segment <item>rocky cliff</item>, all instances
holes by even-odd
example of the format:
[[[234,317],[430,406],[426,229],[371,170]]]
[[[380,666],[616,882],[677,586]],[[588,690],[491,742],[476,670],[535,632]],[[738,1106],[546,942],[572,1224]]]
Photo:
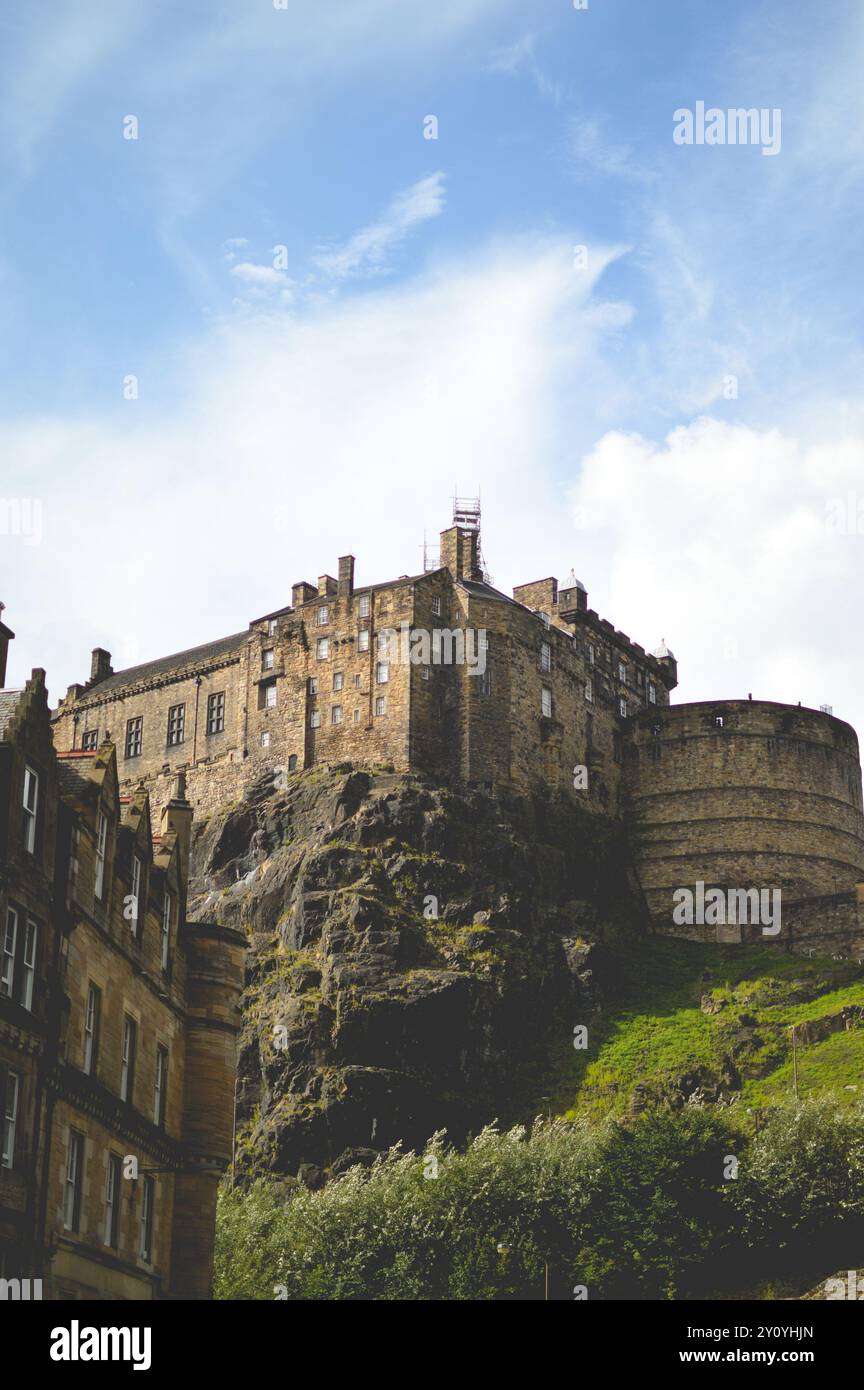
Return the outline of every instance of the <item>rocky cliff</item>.
[[[420,778],[346,766],[291,775],[280,788],[269,778],[250,789],[247,799],[195,825],[191,916],[241,927],[251,942],[238,1089],[239,1154],[242,1170],[298,1175],[311,1184],[399,1141],[413,1149],[442,1127],[456,1141],[496,1117],[504,1122],[534,1113],[542,1097],[546,1050],[561,1046],[603,998],[604,939],[611,931],[640,931],[644,909],[632,886],[622,834],[615,824],[584,812],[566,797],[520,798],[441,787]]]

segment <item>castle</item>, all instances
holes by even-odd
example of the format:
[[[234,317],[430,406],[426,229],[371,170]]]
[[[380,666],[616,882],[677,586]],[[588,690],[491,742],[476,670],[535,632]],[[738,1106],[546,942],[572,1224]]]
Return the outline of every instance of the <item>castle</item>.
[[[107,650],[94,650],[89,681],[70,688],[55,714],[55,741],[61,751],[91,750],[109,736],[118,742],[121,782],[147,786],[160,805],[177,770],[185,771],[191,801],[202,815],[241,797],[250,784],[267,775],[289,776],[320,763],[370,762],[485,787],[527,792],[560,787],[594,811],[624,819],[629,829],[633,865],[655,927],[671,930],[672,893],[685,884],[780,888],[784,899],[782,940],[810,950],[815,940],[848,954],[864,949],[858,890],[864,878],[864,824],[857,738],[851,727],[826,712],[750,699],[671,705],[678,664],[665,642],[652,654],[589,608],[587,590],[573,575],[563,588],[551,577],[516,586],[511,597],[494,588],[483,573],[478,506],[463,508],[440,538],[440,563],[422,573],[355,588],[353,555],[339,558],[337,575],[293,584],[291,604],[252,620],[248,630],[115,674]],[[748,928],[723,927],[684,934],[748,939]]]

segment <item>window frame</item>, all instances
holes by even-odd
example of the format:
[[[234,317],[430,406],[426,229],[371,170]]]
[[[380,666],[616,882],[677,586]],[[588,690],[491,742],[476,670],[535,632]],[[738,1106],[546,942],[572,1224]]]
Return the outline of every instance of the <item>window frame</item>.
[[[64,1183],[63,1217],[64,1229],[73,1234],[78,1234],[80,1230],[81,1199],[83,1188],[83,1176],[86,1154],[86,1138],[82,1132],[70,1127],[67,1143],[67,1159]]]
[[[169,707],[166,735],[166,747],[180,747],[185,741],[185,701]]]
[[[21,1086],[21,1078],[19,1073],[7,1068],[4,1073],[3,1100],[2,1116],[0,1114],[0,1166],[10,1171],[15,1169],[15,1151],[18,1122],[18,1114]]]
[[[99,1045],[101,1014],[101,988],[92,981],[89,980],[87,998],[85,1003],[83,1035],[84,1039],[83,1071],[85,1075],[96,1077],[98,1073]]]
[[[109,1150],[106,1174],[105,1205],[103,1239],[105,1247],[117,1250],[119,1245],[120,1209],[120,1198],[122,1191],[122,1158]]]
[[[122,1044],[121,1063],[120,1099],[131,1106],[134,1102],[134,1091],[137,1038],[137,1022],[130,1014],[124,1014],[124,1024]]]
[[[143,756],[143,715],[137,715],[127,719],[124,746],[124,756],[127,760]]]
[[[22,791],[23,827],[23,840],[25,852],[36,855],[39,802],[39,775],[30,764],[25,763]],[[29,803],[28,795],[32,790],[32,807]]]
[[[104,896],[107,860],[108,830],[108,815],[100,808],[97,819],[96,858],[96,875],[94,883],[94,895],[100,902],[104,900]]]
[[[226,692],[222,691],[208,692],[207,703],[206,736],[212,736],[225,732]]]
[[[19,913],[10,903],[7,907],[6,923],[4,930],[2,951],[0,954],[0,997],[14,999],[15,970],[18,935]],[[9,946],[10,917],[12,920],[12,942],[10,951]]]

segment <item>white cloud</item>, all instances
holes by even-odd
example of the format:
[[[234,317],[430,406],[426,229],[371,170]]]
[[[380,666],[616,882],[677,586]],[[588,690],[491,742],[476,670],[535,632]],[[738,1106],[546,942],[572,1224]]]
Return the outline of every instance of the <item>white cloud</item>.
[[[319,252],[313,261],[322,272],[336,279],[343,279],[350,275],[379,273],[385,269],[389,254],[403,242],[413,228],[440,215],[444,207],[444,174],[438,171],[419,180],[410,187],[397,194],[379,219],[355,233],[343,246]]]
[[[607,258],[596,255],[593,272],[574,272],[569,240],[482,246],[471,261],[441,264],[407,283],[380,282],[359,297],[337,298],[287,314],[270,309],[221,322],[208,336],[172,357],[140,365],[140,397],[88,418],[36,418],[0,429],[6,495],[42,498],[44,542],[27,548],[11,537],[0,538],[8,621],[16,632],[10,677],[17,680],[35,664],[46,666],[53,699],[88,672],[90,647],[108,646],[118,668],[242,628],[257,614],[290,601],[291,583],[332,569],[339,554],[355,552],[363,583],[418,570],[424,526],[433,542],[448,520],[452,490],[484,495],[487,557],[497,580],[507,586],[546,572],[553,542],[569,568],[572,538],[553,480],[556,460],[573,448],[575,418],[596,408],[600,348],[609,327],[597,305],[596,284]],[[181,403],[169,412],[160,401],[160,369]]]
[[[833,440],[831,422],[824,422],[824,442],[809,446],[778,430],[759,430],[704,418],[674,429],[660,446],[636,434],[607,433],[585,459],[570,496],[580,534],[581,568],[604,578],[609,613],[615,624],[645,644],[665,636],[679,660],[679,700],[747,696],[815,706],[831,703],[836,714],[864,731],[864,700],[848,634],[848,615],[864,603],[864,535],[831,529],[829,505],[836,498],[846,516],[849,492],[858,493],[864,513],[864,437]]]

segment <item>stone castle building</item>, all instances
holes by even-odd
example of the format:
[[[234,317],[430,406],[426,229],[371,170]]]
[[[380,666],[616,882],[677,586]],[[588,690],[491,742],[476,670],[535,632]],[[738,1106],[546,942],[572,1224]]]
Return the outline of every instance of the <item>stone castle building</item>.
[[[0,1272],[6,1297],[133,1299],[208,1297],[211,1278],[217,1185],[231,1157],[236,1040],[245,940],[228,929],[185,920],[192,811],[179,773],[154,825],[146,789],[120,785],[115,747],[106,739],[87,749],[55,751],[43,671],[37,669],[22,690],[0,690]],[[12,634],[4,625],[0,638],[0,669]]]
[[[830,942],[843,953],[864,950],[858,903],[864,874],[864,824],[857,738],[850,726],[822,711],[752,700],[670,705],[678,665],[665,643],[652,654],[589,608],[586,590],[573,576],[562,589],[553,577],[518,586],[509,597],[488,583],[480,561],[478,508],[442,533],[438,567],[376,585],[355,587],[353,555],[339,558],[337,575],[293,584],[291,604],[253,620],[246,631],[117,673],[106,650],[93,651],[89,681],[70,688],[55,714],[55,741],[64,753],[92,750],[108,737],[117,743],[120,784],[147,786],[157,806],[166,798],[176,771],[184,771],[191,800],[201,815],[239,798],[254,781],[275,771],[287,777],[326,761],[381,764],[492,788],[530,791],[561,787],[595,811],[626,819],[635,869],[654,925],[669,929],[673,891],[694,882],[733,887],[780,887],[784,900],[782,939],[806,950]],[[717,935],[746,940],[746,926]]]

